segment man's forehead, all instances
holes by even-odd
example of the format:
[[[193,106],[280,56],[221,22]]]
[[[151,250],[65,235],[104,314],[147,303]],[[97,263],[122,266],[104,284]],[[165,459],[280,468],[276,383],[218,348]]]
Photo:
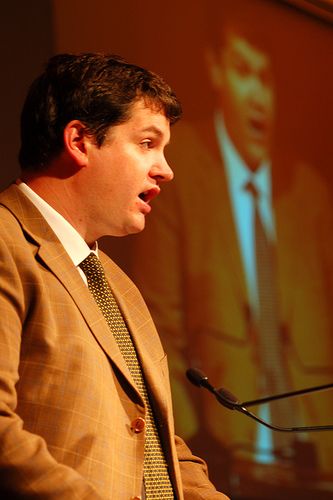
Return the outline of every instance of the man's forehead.
[[[139,134],[150,134],[162,138],[167,143],[170,139],[170,121],[166,116],[163,109],[159,106],[155,105],[142,99],[135,101],[129,109],[129,113],[127,119],[119,124],[111,126],[108,131],[108,135],[111,139],[119,130],[127,130],[128,133]]]
[[[136,114],[144,112],[148,115],[163,115],[166,119],[166,114],[163,105],[157,100],[148,97],[142,96],[144,97],[140,97],[134,101],[129,108],[129,116],[130,118]]]
[[[226,35],[225,41],[226,41],[225,47],[225,51],[230,55],[239,56],[245,59],[245,60],[259,68],[269,68],[271,65],[271,58],[269,53],[262,47],[257,44],[255,40],[253,41],[249,39],[244,35],[235,31],[228,31]]]

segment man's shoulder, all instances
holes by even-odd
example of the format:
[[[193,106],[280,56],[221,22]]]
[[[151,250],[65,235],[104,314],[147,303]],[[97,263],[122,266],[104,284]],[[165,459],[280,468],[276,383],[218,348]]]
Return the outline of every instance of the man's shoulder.
[[[20,232],[22,234],[23,209],[21,199],[22,201],[22,196],[15,184],[13,184],[0,192],[0,239],[15,239]]]
[[[15,198],[14,191],[11,186],[0,192],[0,225],[1,229],[0,233],[0,237],[3,237],[8,227],[9,237],[12,233],[12,231],[15,231],[15,228],[19,229],[20,225],[19,221],[19,217],[16,213],[15,206]]]
[[[0,202],[1,204],[5,204],[13,202],[17,196],[18,191],[19,193],[19,188],[15,182],[13,182],[8,185],[0,190]]]
[[[275,193],[298,200],[299,203],[311,199],[313,206],[313,201],[317,200],[320,205],[328,201],[331,197],[327,181],[318,168],[308,163],[301,160],[292,159],[275,162],[273,170],[274,174],[273,179]]]
[[[18,221],[20,219],[20,215],[23,215],[23,210],[24,200],[25,196],[20,191],[16,184],[11,184],[0,192],[0,222]]]

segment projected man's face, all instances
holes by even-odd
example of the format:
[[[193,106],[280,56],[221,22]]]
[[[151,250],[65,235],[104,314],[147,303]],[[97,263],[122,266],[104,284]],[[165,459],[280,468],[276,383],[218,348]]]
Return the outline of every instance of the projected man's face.
[[[269,55],[257,48],[241,36],[230,32],[226,38],[226,44],[218,60],[219,84],[219,90],[225,125],[232,141],[249,168],[255,172],[261,162],[269,157],[272,135],[275,101],[271,63]]]

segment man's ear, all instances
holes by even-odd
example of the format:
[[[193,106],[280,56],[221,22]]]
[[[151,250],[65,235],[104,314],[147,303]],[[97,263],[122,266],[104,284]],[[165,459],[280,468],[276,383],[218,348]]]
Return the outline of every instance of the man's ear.
[[[77,120],[73,120],[67,124],[64,130],[63,136],[64,138],[64,147],[67,152],[78,166],[82,167],[86,166],[87,162],[87,141],[91,142],[91,140],[86,133],[86,128],[81,121]]]

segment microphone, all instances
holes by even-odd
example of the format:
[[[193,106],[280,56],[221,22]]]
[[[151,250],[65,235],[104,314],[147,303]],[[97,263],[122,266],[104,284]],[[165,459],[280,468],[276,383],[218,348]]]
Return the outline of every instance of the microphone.
[[[210,391],[216,398],[220,404],[229,409],[238,411],[244,414],[272,430],[283,432],[299,432],[322,431],[333,430],[333,425],[308,426],[294,427],[284,427],[271,424],[263,420],[246,408],[249,406],[253,406],[262,404],[281,399],[323,390],[333,387],[333,383],[304,389],[266,397],[254,400],[244,402],[240,402],[231,392],[223,388],[217,389],[209,383],[208,378],[201,370],[192,368],[186,371],[187,377],[192,384],[198,387],[203,387]]]

